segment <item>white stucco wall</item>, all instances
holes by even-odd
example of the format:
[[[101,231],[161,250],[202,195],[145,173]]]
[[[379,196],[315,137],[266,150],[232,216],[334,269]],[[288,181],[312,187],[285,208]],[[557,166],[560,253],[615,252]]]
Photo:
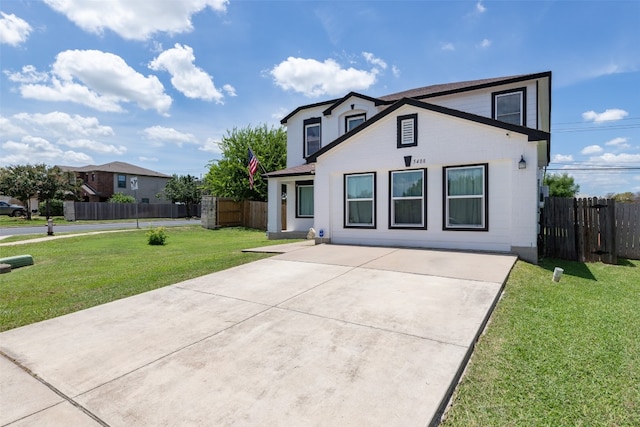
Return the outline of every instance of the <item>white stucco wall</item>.
[[[515,247],[537,247],[537,196],[536,143],[527,141],[526,136],[409,106],[404,106],[324,155],[317,162],[315,180],[315,211],[314,229],[321,230],[334,243],[341,243],[503,251],[510,251]],[[443,230],[443,166],[488,163],[488,231],[461,231]],[[409,230],[389,229],[389,171],[414,168],[427,168],[427,230]],[[344,227],[344,173],[376,172],[376,229],[356,229]],[[418,112],[418,146],[398,149],[396,142],[396,116]],[[518,162],[522,154],[527,161],[528,169],[518,170]],[[410,154],[417,163],[406,168],[403,157]]]

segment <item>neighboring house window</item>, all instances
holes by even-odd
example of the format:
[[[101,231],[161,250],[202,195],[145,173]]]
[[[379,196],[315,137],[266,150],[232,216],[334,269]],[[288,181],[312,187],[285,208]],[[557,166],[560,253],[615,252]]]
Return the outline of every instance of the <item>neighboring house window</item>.
[[[126,175],[123,175],[119,174],[117,180],[118,178],[118,188],[126,188]]]
[[[414,228],[426,229],[426,170],[420,169],[421,170],[390,171],[390,228]]]
[[[345,191],[345,227],[354,227],[375,228],[375,173],[357,174],[345,175],[344,181]]]
[[[492,104],[493,118],[497,120],[516,125],[526,126],[526,101],[525,96],[526,92],[526,88],[492,93]]]
[[[487,220],[488,212],[488,200],[487,196],[488,190],[487,164],[478,165],[447,167],[443,169],[444,192],[443,223],[443,228],[451,230],[475,230],[484,231],[488,230]]]
[[[141,203],[145,204],[149,204],[150,200],[149,202],[149,198],[142,198],[141,201]]]
[[[417,118],[417,114],[410,114],[410,115],[397,116],[397,148],[407,147],[412,146],[417,146],[418,137]]]
[[[303,181],[296,183],[297,200],[296,209],[296,217],[314,217],[314,190],[313,181]]]
[[[349,132],[350,131],[361,124],[365,122],[366,118],[366,116],[364,113],[362,114],[353,115],[345,117],[345,132]]]
[[[307,157],[313,154],[318,151],[321,147],[321,118],[312,118],[310,119],[304,120],[304,156]]]

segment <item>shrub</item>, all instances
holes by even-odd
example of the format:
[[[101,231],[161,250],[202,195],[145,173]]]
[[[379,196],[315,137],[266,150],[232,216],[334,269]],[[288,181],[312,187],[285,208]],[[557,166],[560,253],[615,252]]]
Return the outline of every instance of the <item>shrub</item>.
[[[63,200],[55,199],[49,200],[50,214],[52,216],[64,216],[64,204]],[[38,207],[38,211],[42,216],[47,214],[46,202],[42,201],[44,202],[39,202]]]
[[[122,193],[114,193],[108,201],[110,203],[135,203],[135,199],[134,197],[130,195],[126,195]]]
[[[148,238],[148,245],[164,245],[167,238],[165,231],[165,227],[157,227],[157,228],[149,230],[146,234]]]

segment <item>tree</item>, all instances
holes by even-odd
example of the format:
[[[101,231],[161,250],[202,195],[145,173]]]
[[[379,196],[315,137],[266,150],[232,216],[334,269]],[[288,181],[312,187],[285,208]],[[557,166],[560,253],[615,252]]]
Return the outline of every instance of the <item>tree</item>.
[[[552,197],[574,197],[579,192],[580,186],[574,182],[574,178],[565,173],[561,174],[551,174],[544,177],[543,184],[549,187],[549,195]]]
[[[632,203],[638,201],[640,201],[640,193],[636,194],[635,194],[631,192],[626,192],[622,193],[607,193],[606,198],[614,199],[616,202],[621,203]]]
[[[261,173],[265,171],[270,172],[286,168],[286,133],[284,128],[268,128],[266,124],[255,128],[249,126],[242,129],[235,128],[226,134],[218,145],[222,152],[222,158],[209,163],[210,170],[205,177],[203,189],[211,194],[220,197],[227,197],[237,200],[252,200],[267,201],[267,182],[260,177]],[[260,163],[258,171],[254,176],[254,186],[252,191],[249,187],[248,160],[248,150],[249,146]]]
[[[118,192],[116,193],[115,193],[109,198],[108,203],[135,203],[135,200],[136,201],[134,197],[130,195],[125,195],[124,193]]]
[[[163,191],[158,193],[156,197],[172,201],[170,203],[184,203],[186,207],[186,213],[187,217],[191,217],[191,211],[190,206],[193,204],[198,204],[202,197],[201,182],[191,175],[178,176],[175,173],[167,183]]]
[[[56,166],[50,168],[44,164],[28,165],[13,165],[0,169],[0,193],[17,199],[22,202],[27,211],[27,218],[31,220],[30,198],[35,197],[47,204],[53,199],[75,198],[79,188],[79,186],[74,174],[70,172],[64,172]]]

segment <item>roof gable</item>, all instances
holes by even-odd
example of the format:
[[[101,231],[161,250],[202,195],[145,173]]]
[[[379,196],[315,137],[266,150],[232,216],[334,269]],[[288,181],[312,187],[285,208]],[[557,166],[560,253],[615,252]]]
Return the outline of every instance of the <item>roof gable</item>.
[[[115,161],[101,165],[89,165],[81,167],[59,166],[63,169],[78,172],[106,172],[145,176],[167,178],[171,178],[171,176],[124,162]]]
[[[348,100],[349,98],[354,97],[360,98],[373,103],[376,105],[379,103],[379,99],[368,96],[355,92],[350,92],[342,98],[333,103],[330,107],[323,111],[323,115],[328,116],[326,115],[331,115],[333,110]]]
[[[527,135],[529,141],[545,140],[550,141],[550,134],[539,130],[511,124],[485,117],[437,105],[427,103],[411,98],[403,98],[393,104],[388,108],[383,111],[349,132],[344,134],[319,150],[315,153],[307,158],[307,163],[316,162],[318,157],[327,152],[348,139],[391,114],[404,105],[410,105],[415,107],[424,109],[486,125],[511,131],[517,133]]]

